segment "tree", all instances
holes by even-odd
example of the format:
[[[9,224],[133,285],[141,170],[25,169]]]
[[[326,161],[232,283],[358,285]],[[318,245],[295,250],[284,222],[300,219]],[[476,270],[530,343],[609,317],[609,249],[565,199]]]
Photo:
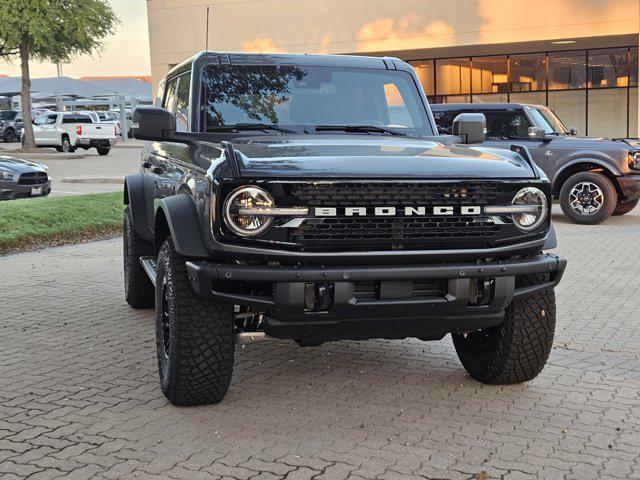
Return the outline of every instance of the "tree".
[[[114,32],[119,20],[106,0],[0,0],[0,56],[12,60],[16,57],[20,59],[22,78],[21,90],[25,146],[30,149],[35,147],[32,124],[30,91],[31,85],[29,61],[33,59],[55,62],[67,62],[76,55],[89,54],[100,49],[102,39]]]

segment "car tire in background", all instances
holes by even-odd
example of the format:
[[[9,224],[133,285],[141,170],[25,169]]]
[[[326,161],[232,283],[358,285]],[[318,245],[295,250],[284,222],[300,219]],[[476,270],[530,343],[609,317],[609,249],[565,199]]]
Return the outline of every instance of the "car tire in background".
[[[602,222],[612,215],[617,203],[617,193],[613,184],[604,174],[596,172],[580,172],[569,177],[564,183],[560,191],[560,203],[563,213],[573,221],[580,224],[597,224]]]
[[[97,151],[100,156],[105,156],[109,154],[110,150],[109,148],[98,148]]]
[[[155,304],[155,289],[147,274],[140,263],[140,257],[154,256],[154,246],[152,242],[147,241],[140,237],[134,229],[132,216],[129,205],[127,206],[124,213],[123,232],[123,248],[124,280],[125,298],[128,304],[135,309],[148,308],[153,308]]]
[[[62,136],[61,147],[61,152],[66,153],[71,153],[75,152],[76,148],[72,146],[68,137],[64,136],[63,138]]]
[[[545,365],[552,347],[556,320],[555,295],[553,289],[547,289],[536,293],[526,298],[514,300],[507,308],[504,319],[501,324],[491,328],[460,334],[452,334],[453,343],[460,360],[471,377],[481,382],[491,384],[512,384],[525,382],[533,379],[540,373]],[[548,281],[548,274],[535,274],[516,278],[516,287],[524,287],[542,283]]]
[[[4,142],[7,143],[12,143],[16,141],[16,136],[15,132],[12,128],[8,128],[5,132],[3,138]]]
[[[176,252],[170,236],[160,249],[157,262],[156,291],[156,338],[159,373],[162,391],[172,404],[184,406],[216,403],[222,400],[228,389],[232,376],[235,346],[234,339],[234,318],[233,307],[228,304],[218,303],[196,296],[189,280],[184,258]]]
[[[640,198],[636,198],[636,199],[618,203],[613,211],[613,215],[617,216],[624,215],[630,212],[639,204]]]

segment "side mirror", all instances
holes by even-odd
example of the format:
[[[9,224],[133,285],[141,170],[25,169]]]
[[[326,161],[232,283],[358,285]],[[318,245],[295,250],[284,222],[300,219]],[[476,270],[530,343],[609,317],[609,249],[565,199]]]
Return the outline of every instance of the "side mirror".
[[[530,140],[535,140],[544,141],[548,140],[546,133],[546,132],[543,128],[535,127],[529,127],[528,130],[528,136]]]
[[[157,107],[137,107],[133,114],[132,133],[133,137],[140,140],[157,141],[163,141],[170,132],[175,132],[176,128],[176,120],[175,115],[163,108]]]
[[[486,119],[484,115],[480,113],[461,113],[453,120],[452,134],[463,138],[463,143],[468,144],[484,142],[486,130]]]
[[[573,136],[577,135],[578,132],[576,127],[570,127],[569,132],[569,134]]]

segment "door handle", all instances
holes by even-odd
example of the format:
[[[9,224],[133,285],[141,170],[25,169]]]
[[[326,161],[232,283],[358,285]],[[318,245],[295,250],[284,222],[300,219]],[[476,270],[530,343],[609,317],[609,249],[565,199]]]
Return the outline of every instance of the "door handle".
[[[164,169],[161,167],[155,166],[151,168],[151,172],[155,174],[160,174],[164,172]]]
[[[141,167],[147,169],[151,168],[152,164],[150,162],[146,161],[144,162],[143,162],[141,166],[143,166]]]

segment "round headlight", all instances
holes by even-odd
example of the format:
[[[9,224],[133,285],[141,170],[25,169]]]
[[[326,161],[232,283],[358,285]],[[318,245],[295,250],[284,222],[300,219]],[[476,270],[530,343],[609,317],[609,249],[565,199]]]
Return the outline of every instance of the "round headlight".
[[[512,214],[512,218],[517,227],[525,231],[532,231],[538,228],[544,222],[547,217],[547,199],[545,195],[540,189],[533,187],[527,187],[520,190],[514,197],[512,201],[512,205],[517,206],[531,206],[530,210]]]
[[[234,233],[241,236],[256,236],[266,231],[271,225],[273,221],[273,217],[258,215],[251,215],[241,214],[241,209],[254,208],[265,208],[272,207],[276,204],[273,198],[268,192],[258,187],[246,186],[234,190],[227,198],[224,204],[224,214],[225,222],[230,230]]]

